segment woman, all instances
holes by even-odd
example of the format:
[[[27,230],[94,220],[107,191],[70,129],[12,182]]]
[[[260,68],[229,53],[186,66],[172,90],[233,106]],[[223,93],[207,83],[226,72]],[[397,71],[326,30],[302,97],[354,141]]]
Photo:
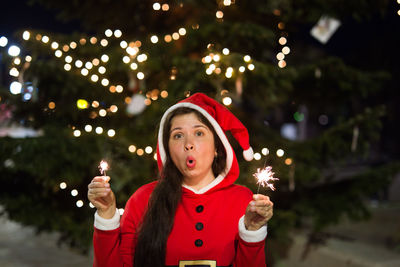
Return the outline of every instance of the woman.
[[[272,216],[272,203],[266,195],[253,195],[249,189],[233,184],[239,175],[238,163],[224,131],[229,130],[244,150],[244,157],[251,161],[253,152],[249,144],[248,131],[237,118],[219,103],[203,94],[198,93],[169,108],[162,117],[158,137],[157,158],[161,175],[159,180],[143,186],[136,191],[127,202],[121,221],[116,206],[115,197],[110,188],[109,177],[95,177],[89,185],[88,198],[96,206],[94,237],[94,266],[133,266],[137,267],[186,266],[236,266],[240,267],[257,266],[265,266],[264,244],[267,233],[266,223]]]

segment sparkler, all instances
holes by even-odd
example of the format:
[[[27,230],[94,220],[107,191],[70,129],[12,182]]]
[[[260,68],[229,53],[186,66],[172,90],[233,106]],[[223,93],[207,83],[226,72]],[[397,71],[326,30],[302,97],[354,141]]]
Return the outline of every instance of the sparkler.
[[[268,166],[262,169],[258,168],[257,171],[253,176],[256,177],[258,186],[257,195],[260,187],[261,186],[266,186],[270,188],[270,189],[274,191],[275,189],[274,185],[270,182],[272,182],[279,179],[272,176],[276,173],[272,172],[272,167],[270,166]]]
[[[107,176],[106,173],[106,172],[109,168],[109,163],[108,165],[107,161],[103,160],[102,159],[98,167],[100,171],[100,172],[103,176]]]

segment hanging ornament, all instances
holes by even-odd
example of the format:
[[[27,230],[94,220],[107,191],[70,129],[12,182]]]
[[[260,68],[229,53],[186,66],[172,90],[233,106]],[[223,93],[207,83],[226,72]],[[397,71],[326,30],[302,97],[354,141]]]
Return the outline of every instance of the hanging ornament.
[[[127,109],[127,113],[131,115],[136,115],[140,114],[144,110],[146,106],[145,102],[146,98],[143,95],[139,94],[134,94],[131,99],[131,102],[128,104]]]
[[[322,16],[317,23],[311,30],[311,35],[319,41],[324,44],[326,44],[337,29],[341,24],[342,23],[338,20],[327,16]]]

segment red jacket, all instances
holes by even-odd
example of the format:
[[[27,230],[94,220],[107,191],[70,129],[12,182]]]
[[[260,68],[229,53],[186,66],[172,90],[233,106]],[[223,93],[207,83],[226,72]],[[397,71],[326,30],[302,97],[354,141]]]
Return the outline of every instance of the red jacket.
[[[264,241],[252,243],[246,242],[239,237],[238,230],[238,221],[244,215],[247,205],[252,199],[252,192],[247,188],[233,184],[220,188],[221,183],[203,194],[197,194],[183,187],[182,200],[178,207],[173,228],[167,242],[166,265],[179,266],[180,261],[208,260],[217,262],[215,266],[228,266],[232,265],[238,267],[265,266]],[[95,255],[94,266],[132,266],[136,240],[136,227],[146,210],[148,199],[156,184],[155,182],[143,186],[134,193],[127,203],[119,228],[109,231],[104,231],[94,228],[94,249]]]

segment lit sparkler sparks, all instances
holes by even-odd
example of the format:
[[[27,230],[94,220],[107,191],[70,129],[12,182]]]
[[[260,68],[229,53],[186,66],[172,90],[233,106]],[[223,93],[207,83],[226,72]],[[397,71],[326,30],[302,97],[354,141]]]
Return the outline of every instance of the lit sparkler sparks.
[[[106,172],[109,168],[109,163],[108,165],[107,161],[103,160],[102,159],[98,167],[100,171],[100,173],[104,176],[106,176]]]
[[[279,179],[272,176],[276,173],[272,172],[272,167],[270,166],[268,166],[262,169],[258,168],[256,173],[252,175],[257,178],[257,184],[259,185],[258,190],[260,186],[261,186],[265,187],[266,186],[270,188],[270,189],[274,191],[275,189],[274,185],[270,182],[272,182]]]

